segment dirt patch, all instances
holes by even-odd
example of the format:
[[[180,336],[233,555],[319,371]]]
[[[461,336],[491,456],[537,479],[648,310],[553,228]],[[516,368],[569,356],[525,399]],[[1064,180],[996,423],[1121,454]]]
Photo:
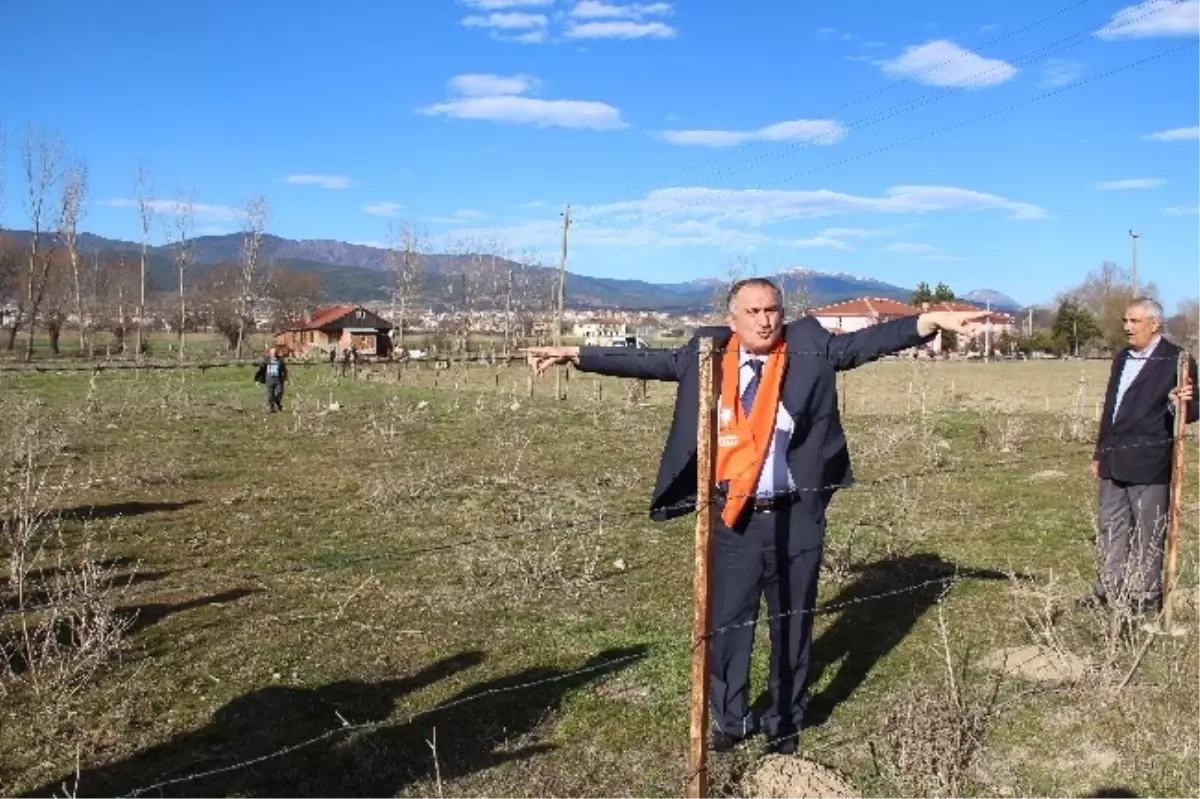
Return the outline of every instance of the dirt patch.
[[[795,756],[769,755],[763,758],[758,768],[747,779],[744,787],[746,797],[793,797],[800,799],[827,797],[834,799],[855,798],[860,796],[842,776],[828,767]]]
[[[1086,669],[1086,661],[1069,653],[1060,653],[1041,645],[1027,645],[996,650],[981,661],[982,667],[995,671],[1000,671],[1010,676],[1034,682],[1055,682],[1080,680]]]
[[[1033,473],[1029,477],[1029,481],[1043,481],[1066,478],[1067,474],[1062,471],[1054,469],[1048,469]]]

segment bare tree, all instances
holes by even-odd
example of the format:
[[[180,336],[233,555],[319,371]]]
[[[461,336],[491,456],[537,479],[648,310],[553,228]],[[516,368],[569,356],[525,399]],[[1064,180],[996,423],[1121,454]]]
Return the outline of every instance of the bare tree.
[[[87,335],[89,319],[85,309],[83,278],[78,247],[78,226],[84,212],[88,176],[86,164],[81,161],[76,161],[67,168],[61,202],[61,210],[59,224],[59,234],[66,246],[71,278],[71,286],[79,332],[79,350],[81,354],[87,350]]]
[[[782,296],[784,319],[789,320],[797,319],[805,313],[809,306],[809,295],[805,271],[802,267],[789,270],[779,269],[774,276],[774,281],[779,288]]]
[[[195,204],[194,191],[185,196],[182,191],[178,191],[179,196],[174,205],[172,227],[167,230],[167,238],[170,245],[178,283],[178,300],[179,306],[178,329],[179,358],[183,359],[185,353],[187,318],[186,287],[186,274],[193,260],[193,246],[191,236]]]
[[[264,197],[258,195],[248,200],[244,209],[244,235],[240,261],[239,314],[238,331],[236,347],[236,357],[241,358],[247,320],[254,311],[258,285],[262,269],[262,242],[267,219],[268,207]]]
[[[752,272],[754,267],[745,254],[741,252],[737,257],[725,264],[722,269],[722,277],[716,281],[713,294],[713,311],[718,320],[725,317],[728,313],[728,292],[735,283],[749,276]]]
[[[387,261],[388,268],[393,277],[393,289],[391,315],[394,326],[394,347],[399,350],[404,350],[404,331],[409,308],[420,290],[422,272],[421,263],[427,240],[423,231],[417,229],[406,220],[398,226],[389,222],[389,233]]]
[[[1099,268],[1089,273],[1080,285],[1062,294],[1058,299],[1074,299],[1088,309],[1095,317],[1106,345],[1112,349],[1120,349],[1125,343],[1122,320],[1132,292],[1132,284],[1129,272],[1112,262],[1104,261]],[[1152,282],[1141,286],[1139,292],[1143,297],[1156,297],[1158,289]]]
[[[1166,321],[1166,333],[1179,346],[1189,349],[1195,356],[1197,348],[1198,329],[1200,329],[1200,304],[1195,297],[1180,301],[1177,306],[1176,313]]]
[[[22,151],[22,164],[26,185],[26,209],[30,224],[30,237],[25,286],[26,309],[18,307],[16,324],[10,330],[10,347],[20,325],[22,313],[27,314],[27,338],[25,360],[30,362],[33,356],[35,327],[40,306],[44,298],[52,262],[53,240],[43,240],[47,209],[51,192],[61,178],[62,140],[57,134],[37,131],[30,125]]]
[[[135,179],[135,192],[141,227],[140,283],[136,343],[136,355],[140,358],[143,351],[143,323],[145,311],[146,280],[149,234],[154,212],[152,195],[153,191],[148,170],[144,163],[139,163]]]

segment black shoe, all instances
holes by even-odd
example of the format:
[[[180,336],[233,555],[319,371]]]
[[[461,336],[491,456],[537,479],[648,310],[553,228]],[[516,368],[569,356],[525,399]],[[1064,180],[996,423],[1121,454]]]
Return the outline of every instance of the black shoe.
[[[768,752],[772,754],[785,755],[792,755],[796,752],[798,733],[789,735],[774,739],[768,743]]]
[[[714,752],[721,753],[729,751],[741,743],[745,740],[745,736],[733,734],[716,729],[711,731],[710,742],[710,749]]]

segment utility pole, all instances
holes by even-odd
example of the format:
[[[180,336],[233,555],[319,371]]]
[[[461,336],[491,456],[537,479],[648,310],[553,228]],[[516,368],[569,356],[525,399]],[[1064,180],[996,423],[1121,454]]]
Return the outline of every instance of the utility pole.
[[[1132,294],[1133,299],[1138,298],[1138,283],[1137,260],[1137,241],[1139,237],[1138,233],[1131,229],[1129,233],[1132,240],[1132,265],[1131,272]]]
[[[985,363],[990,362],[992,322],[991,317],[990,299],[986,304],[986,309],[988,313],[985,328],[985,336],[984,359]]]
[[[553,343],[556,347],[561,346],[561,335],[563,323],[566,267],[568,254],[568,234],[570,223],[570,207],[568,202],[565,207],[563,214],[562,250],[559,271],[557,293],[557,303],[555,318],[555,327],[553,333]],[[562,384],[563,376],[562,371],[563,367],[559,366],[556,370],[555,387],[556,399],[563,400]]]

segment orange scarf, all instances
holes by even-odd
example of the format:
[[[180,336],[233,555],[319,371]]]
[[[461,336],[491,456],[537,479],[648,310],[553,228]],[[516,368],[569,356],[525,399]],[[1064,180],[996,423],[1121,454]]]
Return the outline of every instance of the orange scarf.
[[[743,412],[739,387],[740,343],[736,334],[728,341],[722,362],[722,383],[718,411],[718,427],[716,475],[718,483],[729,481],[728,496],[721,518],[727,526],[732,527],[754,494],[774,432],[786,362],[786,342],[781,339],[768,355],[750,415],[746,417]]]

